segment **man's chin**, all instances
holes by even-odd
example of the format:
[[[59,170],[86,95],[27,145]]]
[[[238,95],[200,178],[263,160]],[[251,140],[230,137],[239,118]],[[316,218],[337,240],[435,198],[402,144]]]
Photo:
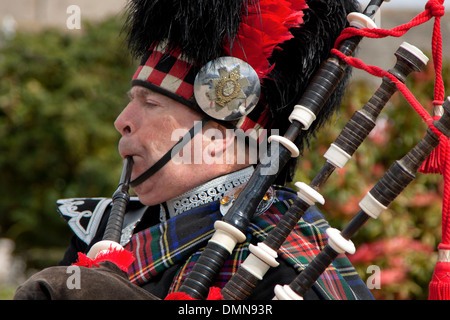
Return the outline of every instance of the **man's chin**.
[[[140,202],[145,205],[147,206],[151,206],[156,204],[157,203],[152,203],[152,201],[151,201],[146,197],[142,196],[141,197],[138,193],[137,196]]]
[[[150,193],[148,192],[139,192],[139,190],[135,190],[139,188],[139,186],[135,188],[134,191],[138,198],[141,203],[147,206],[151,206],[159,204],[166,200],[163,199],[161,202],[160,197],[156,197]]]

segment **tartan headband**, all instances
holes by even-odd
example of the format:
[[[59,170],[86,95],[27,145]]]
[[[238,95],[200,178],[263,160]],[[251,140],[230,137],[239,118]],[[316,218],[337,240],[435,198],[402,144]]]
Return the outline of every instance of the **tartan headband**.
[[[195,105],[193,98],[193,88],[195,77],[199,69],[185,59],[179,50],[175,50],[167,51],[164,43],[160,43],[151,47],[141,61],[141,63],[134,75],[131,84],[133,86],[140,85],[165,95],[177,101],[190,107]]]

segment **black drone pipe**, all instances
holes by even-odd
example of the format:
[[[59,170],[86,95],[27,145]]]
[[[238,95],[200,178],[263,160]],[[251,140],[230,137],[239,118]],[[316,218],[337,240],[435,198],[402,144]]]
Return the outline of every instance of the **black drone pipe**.
[[[130,198],[129,191],[129,187],[131,175],[133,164],[133,160],[130,156],[124,159],[124,163],[122,171],[117,190],[114,193],[112,197],[112,207],[103,238],[103,240],[107,240],[116,242],[120,244],[120,240],[123,224],[124,215]]]

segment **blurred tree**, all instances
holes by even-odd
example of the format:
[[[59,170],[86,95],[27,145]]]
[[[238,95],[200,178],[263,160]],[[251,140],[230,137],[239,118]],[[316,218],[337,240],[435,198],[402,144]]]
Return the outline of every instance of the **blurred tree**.
[[[119,136],[112,123],[127,102],[126,94],[135,66],[127,50],[123,39],[119,36],[122,22],[112,18],[100,23],[87,23],[83,25],[81,35],[72,35],[55,30],[47,30],[37,33],[18,33],[14,39],[4,42],[0,50],[0,173],[1,180],[0,193],[0,236],[13,239],[16,244],[16,251],[27,257],[29,264],[39,267],[53,263],[60,258],[59,254],[53,259],[48,248],[64,248],[71,232],[56,212],[55,201],[60,198],[92,196],[111,196],[117,186],[121,168],[121,160],[116,148]],[[43,256],[40,248],[47,248]]]

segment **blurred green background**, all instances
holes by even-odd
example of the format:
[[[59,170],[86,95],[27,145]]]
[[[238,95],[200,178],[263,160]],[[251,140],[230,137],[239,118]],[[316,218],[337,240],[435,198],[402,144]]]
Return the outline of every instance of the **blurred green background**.
[[[119,135],[114,129],[113,122],[127,102],[126,93],[136,66],[129,56],[120,33],[122,22],[112,18],[98,23],[83,23],[83,33],[75,35],[51,29],[32,33],[18,33],[10,40],[3,39],[0,46],[0,240],[13,247],[10,278],[0,281],[0,299],[10,299],[17,285],[37,270],[53,265],[61,258],[71,233],[65,222],[56,212],[55,201],[60,198],[110,196],[116,188],[122,165],[117,150]],[[437,256],[435,249],[440,241],[442,176],[434,174],[418,174],[417,178],[377,220],[371,220],[353,239],[358,250],[352,259],[364,281],[371,275],[366,269],[371,265],[377,265],[382,273],[381,288],[371,290],[377,299],[427,299],[428,286]],[[358,202],[395,160],[399,159],[423,137],[427,127],[400,95],[396,94],[385,109],[376,129],[344,169],[336,171],[321,192],[327,201],[322,210],[335,228],[343,228],[358,209]],[[374,83],[355,81],[350,86],[340,112],[311,144],[310,151],[305,152],[298,169],[297,179],[309,183],[324,162],[322,155],[354,112],[365,104],[376,89]],[[429,109],[433,95],[434,73],[431,65],[426,71],[409,77],[408,85],[421,103]],[[444,79],[448,79],[448,64],[444,68]]]
[[[135,67],[120,35],[121,22],[112,18],[99,23],[85,23],[80,34],[75,35],[53,29],[44,30],[37,33],[17,33],[14,38],[1,44],[0,51],[0,195],[0,238],[12,239],[15,244],[15,253],[26,265],[26,275],[58,261],[68,243],[70,232],[66,224],[56,212],[55,201],[61,198],[111,196],[117,187],[122,162],[117,150],[119,134],[113,127],[114,120],[128,102],[126,95]]]

